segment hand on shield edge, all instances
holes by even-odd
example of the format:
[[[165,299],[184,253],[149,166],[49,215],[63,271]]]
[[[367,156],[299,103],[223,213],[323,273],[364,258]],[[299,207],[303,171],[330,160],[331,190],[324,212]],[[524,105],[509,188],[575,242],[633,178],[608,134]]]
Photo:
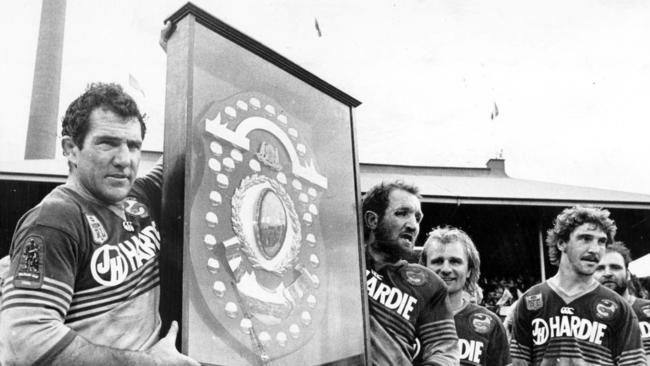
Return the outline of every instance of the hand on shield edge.
[[[175,342],[178,331],[178,325],[177,321],[173,321],[166,336],[162,338],[146,352],[155,360],[157,365],[180,365],[201,366],[198,362],[183,354],[177,351],[175,347]]]

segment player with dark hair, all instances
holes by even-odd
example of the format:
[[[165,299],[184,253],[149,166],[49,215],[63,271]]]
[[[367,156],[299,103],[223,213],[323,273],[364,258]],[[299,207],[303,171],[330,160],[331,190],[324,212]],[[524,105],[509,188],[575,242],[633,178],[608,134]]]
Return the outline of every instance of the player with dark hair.
[[[551,262],[559,267],[556,275],[546,281],[531,288],[520,298],[514,310],[511,350],[514,365],[646,365],[637,319],[630,306],[619,296],[596,281],[593,276],[607,245],[612,243],[616,232],[616,227],[607,210],[593,207],[576,206],[562,211],[555,219],[553,228],[548,231],[547,243]]]
[[[458,365],[457,337],[451,312],[448,305],[447,292],[444,285],[435,273],[421,265],[409,263],[402,258],[411,257],[414,244],[418,235],[422,214],[417,187],[401,182],[379,183],[370,189],[364,197],[362,206],[366,247],[367,285],[369,302],[371,342],[371,365],[410,365],[414,356],[417,352],[416,339],[421,341],[422,365]]]
[[[471,238],[463,231],[457,228],[447,226],[434,229],[429,235],[421,254],[420,263],[434,271],[445,283],[448,289],[450,304],[454,317],[456,329],[459,339],[461,365],[505,366],[511,364],[507,335],[504,327],[499,317],[484,307],[471,303],[463,296],[463,292],[472,293],[476,291],[480,272],[480,256]]]
[[[632,261],[629,249],[621,242],[616,242],[608,247],[605,254],[602,258],[593,277],[606,287],[614,291],[623,297],[632,307],[638,319],[639,323],[642,341],[648,362],[650,363],[650,301],[636,297],[630,292],[628,284],[631,282],[631,274],[628,269],[629,263]]]
[[[159,297],[159,264],[160,236],[157,225],[161,196],[162,164],[157,165],[146,177],[136,179],[145,128],[143,118],[135,102],[117,84],[90,84],[86,91],[70,105],[63,120],[62,147],[70,168],[66,183],[57,187],[20,219],[14,234],[10,250],[11,262],[9,276],[4,280],[2,309],[0,315],[0,363],[8,365],[83,365],[199,365],[174,349],[178,325],[174,322],[167,336],[159,340],[161,321],[158,313]]]

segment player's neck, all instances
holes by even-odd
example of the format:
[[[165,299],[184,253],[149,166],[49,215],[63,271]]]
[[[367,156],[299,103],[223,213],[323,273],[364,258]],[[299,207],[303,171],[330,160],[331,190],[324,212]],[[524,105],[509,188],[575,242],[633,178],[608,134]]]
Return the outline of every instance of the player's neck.
[[[628,289],[626,289],[621,296],[631,305],[633,304],[635,300],[635,296],[634,296],[630,293]]]
[[[561,264],[558,273],[551,279],[554,283],[554,284],[568,294],[574,294],[582,292],[592,287],[596,281],[593,277],[580,274],[571,269],[564,268]]]
[[[368,254],[372,259],[374,262],[376,266],[380,266],[388,262],[386,260],[386,255],[382,252],[375,249],[372,244],[372,241],[369,241],[366,245],[366,250]]]
[[[118,217],[125,218],[124,211],[122,207],[121,203],[109,203],[99,200],[91,193],[84,187],[74,174],[70,174],[66,182],[66,185],[87,200],[98,204],[107,207],[111,211],[115,213]]]
[[[463,293],[462,291],[458,291],[454,293],[449,293],[448,299],[449,298],[450,309],[454,315],[456,314],[460,311],[467,305],[467,301],[462,297]]]
[[[385,246],[381,246],[376,243],[376,238],[374,234],[375,233],[371,233],[369,239],[366,244],[366,249],[374,261],[377,265],[388,264],[394,264],[398,262],[401,258],[398,251],[381,250],[386,248]]]

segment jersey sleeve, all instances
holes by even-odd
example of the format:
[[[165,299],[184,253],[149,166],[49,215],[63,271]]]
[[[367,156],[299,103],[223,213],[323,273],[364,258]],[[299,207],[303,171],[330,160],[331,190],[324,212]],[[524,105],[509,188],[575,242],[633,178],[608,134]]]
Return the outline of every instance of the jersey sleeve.
[[[490,337],[487,350],[487,361],[486,365],[490,366],[495,365],[509,365],[513,362],[510,355],[509,344],[507,334],[504,326],[498,317],[492,316],[493,319],[496,325],[495,326]]]
[[[620,319],[616,322],[618,329],[613,333],[616,335],[613,340],[614,343],[612,348],[615,361],[617,366],[635,366],[646,365],[646,361],[641,339],[641,335],[638,320],[631,307],[626,302],[621,301],[621,310]]]
[[[155,219],[157,219],[160,212],[162,192],[163,168],[162,156],[148,174],[143,177],[137,178],[132,189],[132,193],[145,202],[153,210]]]
[[[416,335],[421,342],[422,352],[422,361],[421,365],[458,365],[460,356],[458,346],[458,337],[456,332],[455,323],[449,304],[447,294],[447,290],[438,278],[436,277],[430,279],[435,290],[428,305],[422,312],[418,320],[418,326],[416,330]]]
[[[11,249],[11,260],[9,272],[2,289],[3,299],[0,315],[0,364],[38,364],[55,355],[67,346],[77,334],[64,325],[64,319],[71,302],[78,259],[78,248],[69,235],[55,229],[43,226],[35,226],[16,236]]]
[[[532,338],[528,311],[525,306],[523,301],[518,301],[513,313],[512,324],[512,337],[510,341],[510,351],[513,363],[513,365],[528,365],[532,363]]]

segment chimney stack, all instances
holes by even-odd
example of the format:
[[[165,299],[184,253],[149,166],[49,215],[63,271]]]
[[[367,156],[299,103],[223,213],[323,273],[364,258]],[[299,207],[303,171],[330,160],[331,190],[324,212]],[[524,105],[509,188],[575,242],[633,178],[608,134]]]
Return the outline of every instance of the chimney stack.
[[[25,159],[53,159],[56,151],[56,137],[60,87],[66,4],[66,0],[43,0],[42,5],[37,49],[29,116],[25,154]]]

